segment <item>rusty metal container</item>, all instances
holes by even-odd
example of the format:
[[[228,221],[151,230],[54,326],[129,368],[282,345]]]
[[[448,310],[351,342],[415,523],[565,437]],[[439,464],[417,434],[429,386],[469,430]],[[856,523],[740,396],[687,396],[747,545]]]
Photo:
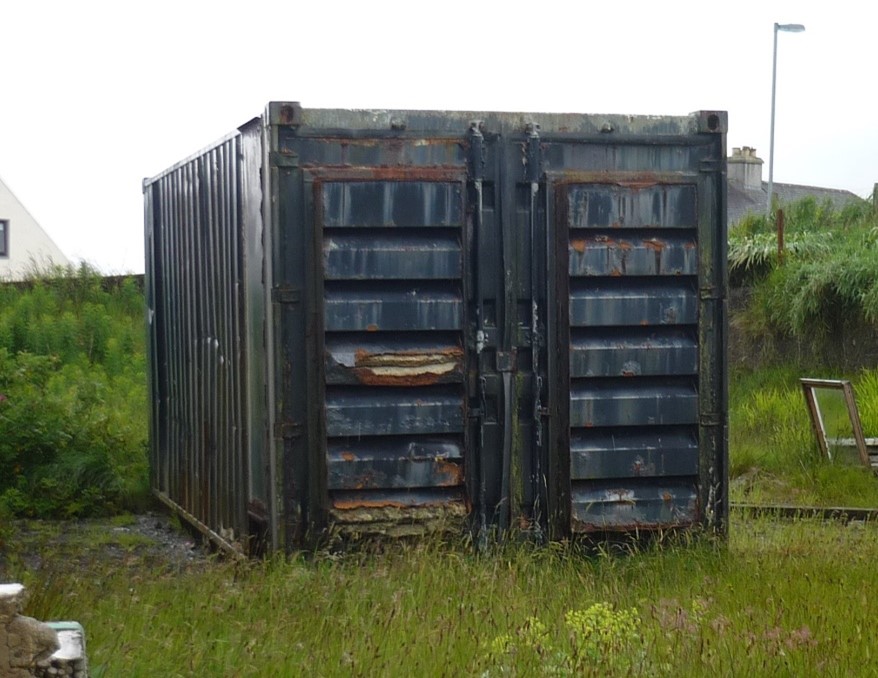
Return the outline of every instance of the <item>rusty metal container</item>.
[[[595,532],[701,527],[723,532],[727,518],[726,251],[725,112],[706,111],[680,117],[307,109],[295,103],[270,103],[263,114],[204,151],[144,182],[151,411],[152,482],[156,495],[219,543],[240,550],[291,550],[328,532],[420,533],[434,529],[469,529],[480,535],[517,528],[554,539]]]

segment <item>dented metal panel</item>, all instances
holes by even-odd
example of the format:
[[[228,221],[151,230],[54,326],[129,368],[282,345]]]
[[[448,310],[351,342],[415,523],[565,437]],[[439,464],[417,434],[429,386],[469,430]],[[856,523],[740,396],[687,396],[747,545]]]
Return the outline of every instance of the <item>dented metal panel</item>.
[[[432,342],[416,334],[388,337],[370,334],[327,338],[325,345],[325,374],[327,384],[359,384],[375,386],[422,386],[441,383],[462,382],[464,375],[465,354],[462,347],[455,343],[453,339],[446,340],[440,335]]]

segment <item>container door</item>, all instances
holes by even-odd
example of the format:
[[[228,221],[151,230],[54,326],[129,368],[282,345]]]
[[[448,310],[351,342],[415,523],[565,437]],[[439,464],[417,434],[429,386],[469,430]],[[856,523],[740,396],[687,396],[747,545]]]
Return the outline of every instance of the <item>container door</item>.
[[[569,451],[569,469],[569,527],[572,532],[653,528],[691,524],[698,519],[699,451],[699,309],[698,177],[677,174],[633,182],[622,173],[604,175],[581,176],[554,184],[554,213],[550,228],[555,228],[556,257],[555,289],[559,311],[557,339],[560,437]]]
[[[469,511],[465,481],[467,398],[465,380],[465,309],[466,175],[456,171],[423,169],[410,171],[400,178],[389,178],[379,169],[320,171],[311,174],[313,205],[322,246],[323,360],[324,417],[326,485],[329,522],[344,529],[400,534],[459,524]]]

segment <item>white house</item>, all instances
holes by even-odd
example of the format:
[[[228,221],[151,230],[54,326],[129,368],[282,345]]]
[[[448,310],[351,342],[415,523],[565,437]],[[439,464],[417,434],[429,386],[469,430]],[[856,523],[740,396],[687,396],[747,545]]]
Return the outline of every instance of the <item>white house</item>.
[[[0,178],[0,280],[20,280],[36,267],[42,269],[54,264],[65,266],[70,263],[67,258]]]

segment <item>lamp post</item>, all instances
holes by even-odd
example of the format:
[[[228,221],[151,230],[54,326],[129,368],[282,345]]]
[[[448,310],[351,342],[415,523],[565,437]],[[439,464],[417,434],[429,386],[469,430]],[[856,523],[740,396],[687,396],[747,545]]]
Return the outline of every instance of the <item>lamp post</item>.
[[[779,31],[796,33],[805,31],[804,25],[798,24],[782,24],[774,23],[774,35],[773,58],[771,112],[770,141],[769,164],[769,179],[766,212],[766,216],[770,217],[773,193],[773,170],[774,148],[775,111],[776,83],[777,47],[777,37]]]

